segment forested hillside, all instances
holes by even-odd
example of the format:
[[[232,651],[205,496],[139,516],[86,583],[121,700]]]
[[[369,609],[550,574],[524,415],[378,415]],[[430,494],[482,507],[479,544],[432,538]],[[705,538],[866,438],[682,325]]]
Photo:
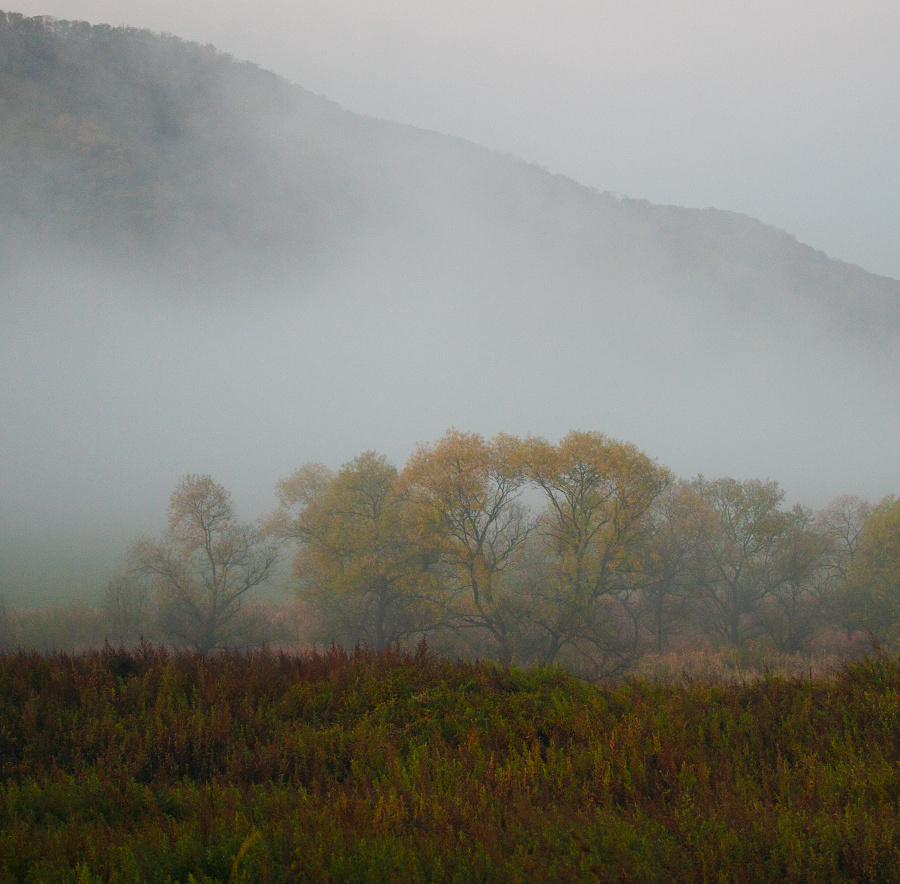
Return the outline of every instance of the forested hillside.
[[[446,136],[358,116],[250,64],[237,62],[213,49],[144,31],[0,13],[0,139],[4,173],[0,182],[0,213],[9,249],[54,237],[72,246],[141,265],[159,267],[190,282],[219,284],[239,270],[244,280],[275,279],[367,255],[364,245],[400,256],[415,251],[425,263],[449,254],[494,268],[523,261],[530,271],[549,277],[569,266],[580,289],[613,284],[643,288],[663,276],[670,291],[702,291],[704,296],[753,302],[787,294],[811,300],[861,332],[896,329],[900,317],[900,284],[829,259],[781,231],[734,213],[660,206],[599,193],[525,163]]]
[[[0,16],[0,90],[5,124],[0,132],[5,163],[1,216],[12,231],[54,235],[74,246],[102,250],[106,256],[137,260],[167,258],[171,267],[206,274],[219,262],[239,265],[250,257],[258,270],[272,257],[281,265],[290,257],[307,258],[326,237],[330,224],[352,218],[345,170],[335,168],[326,136],[318,149],[313,136],[320,124],[338,128],[345,114],[337,107],[252,66],[239,65],[212,49],[140,31],[4,15]],[[308,132],[305,139],[280,138],[284,126],[299,128]]]

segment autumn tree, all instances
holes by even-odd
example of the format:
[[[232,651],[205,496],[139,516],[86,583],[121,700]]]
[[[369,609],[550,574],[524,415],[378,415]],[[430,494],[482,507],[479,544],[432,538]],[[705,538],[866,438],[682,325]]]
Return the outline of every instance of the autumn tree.
[[[383,456],[369,450],[343,466],[336,474],[319,464],[308,464],[277,485],[280,507],[266,525],[271,533],[297,544],[292,568],[301,595],[316,621],[316,631],[322,640],[353,644],[361,641],[379,650],[427,629],[429,608],[421,577],[426,567],[422,550],[411,543],[405,492],[399,486],[397,469]]]
[[[546,538],[553,561],[553,578],[544,588],[534,616],[545,637],[542,662],[554,662],[564,648],[571,648],[597,675],[622,671],[637,655],[639,629],[635,599],[636,544],[642,521],[656,499],[672,480],[671,474],[632,445],[609,439],[599,433],[571,432],[556,446],[542,439],[530,439],[525,447],[525,473],[545,497],[547,508],[539,523],[539,531]]]
[[[152,639],[154,632],[154,612],[152,608],[152,588],[146,577],[134,568],[118,571],[104,586],[101,608],[109,632],[107,638],[115,644],[133,644],[141,638]]]
[[[853,619],[859,629],[870,631],[881,639],[896,642],[900,637],[900,500],[890,495],[874,507],[862,526],[855,553],[848,568],[848,591]]]
[[[777,651],[794,654],[806,650],[810,641],[822,630],[828,613],[829,585],[824,573],[829,553],[829,541],[808,509],[798,506],[784,515],[782,530],[771,568],[771,591],[761,606],[756,618],[762,630],[771,639]]]
[[[660,655],[673,632],[686,622],[696,604],[696,575],[701,566],[704,540],[709,533],[710,510],[696,495],[689,483],[678,481],[671,484],[658,496],[642,521],[635,548],[637,569],[635,575],[640,591],[643,622],[651,637],[653,649]]]
[[[170,499],[168,514],[168,531],[162,541],[138,540],[130,550],[129,565],[134,572],[151,578],[156,588],[161,615],[166,632],[204,654],[244,640],[247,636],[247,624],[242,618],[242,606],[249,592],[268,578],[277,559],[277,547],[273,541],[263,539],[255,526],[239,522],[236,517],[230,493],[208,475],[186,475],[180,480]]]
[[[697,580],[710,608],[712,626],[732,645],[738,646],[760,626],[759,616],[764,603],[790,582],[796,587],[804,580],[816,557],[791,544],[799,540],[801,527],[808,517],[798,510],[789,513],[781,509],[785,494],[777,482],[756,480],[739,481],[732,478],[708,480],[701,477],[693,481],[691,488],[710,509],[709,531],[704,540],[704,558]]]
[[[478,630],[489,635],[502,662],[509,663],[514,657],[517,624],[522,621],[521,598],[503,576],[508,573],[532,528],[530,514],[521,501],[525,480],[520,439],[502,434],[486,441],[481,435],[450,431],[434,445],[419,445],[403,472],[402,480],[409,496],[414,522],[414,542],[435,558],[432,570],[440,580],[445,611],[458,628]]]
[[[855,590],[850,582],[850,572],[863,532],[866,521],[873,511],[873,505],[868,501],[855,495],[841,495],[816,514],[816,524],[827,545],[826,559],[820,573],[824,601],[834,622],[842,626],[849,638],[863,626],[859,616],[861,612]]]

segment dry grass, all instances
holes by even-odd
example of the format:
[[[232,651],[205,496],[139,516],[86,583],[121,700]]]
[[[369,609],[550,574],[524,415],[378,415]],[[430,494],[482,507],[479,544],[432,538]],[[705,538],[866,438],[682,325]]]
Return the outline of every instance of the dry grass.
[[[772,676],[791,678],[831,679],[847,661],[861,658],[873,650],[871,642],[864,636],[857,636],[851,642],[838,636],[828,636],[809,654],[783,654],[762,643],[748,642],[743,647],[717,647],[701,638],[683,644],[661,655],[649,654],[642,658],[630,672],[629,676],[663,684],[698,682],[717,685],[728,684],[746,684]]]

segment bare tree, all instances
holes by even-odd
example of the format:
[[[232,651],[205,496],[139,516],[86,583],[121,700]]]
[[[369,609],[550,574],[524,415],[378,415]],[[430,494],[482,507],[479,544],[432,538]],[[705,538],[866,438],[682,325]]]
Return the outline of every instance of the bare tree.
[[[239,642],[246,637],[247,625],[242,618],[242,603],[249,592],[269,577],[277,558],[276,541],[263,539],[255,526],[237,522],[230,493],[207,475],[187,475],[180,480],[170,500],[168,532],[162,542],[140,540],[133,545],[130,556],[131,565],[137,573],[151,576],[156,586],[162,623],[167,633],[204,653]]]

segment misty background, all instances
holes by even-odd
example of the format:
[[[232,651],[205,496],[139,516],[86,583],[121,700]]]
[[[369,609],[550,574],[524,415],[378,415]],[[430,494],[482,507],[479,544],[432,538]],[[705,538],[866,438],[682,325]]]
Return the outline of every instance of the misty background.
[[[818,507],[842,492],[877,499],[897,489],[899,283],[826,258],[818,249],[858,262],[866,223],[888,242],[890,177],[871,185],[868,221],[834,212],[868,154],[843,154],[852,172],[831,176],[811,159],[804,174],[791,166],[805,147],[775,163],[771,151],[788,140],[779,118],[762,113],[776,93],[771,67],[730,96],[732,113],[690,91],[702,72],[717,91],[746,72],[714,37],[668,96],[649,97],[670,60],[676,75],[690,53],[674,38],[668,55],[645,55],[646,93],[618,90],[619,116],[606,114],[598,59],[610,34],[597,24],[573,38],[588,9],[572,5],[547,30],[547,12],[538,4],[477,31],[478,16],[425,19],[404,6],[359,9],[308,5],[290,28],[275,26],[275,9],[261,6],[255,19],[228,4],[205,10],[206,41],[249,58],[363,111],[451,131],[550,166],[551,171],[451,138],[356,116],[259,71],[192,48],[181,69],[159,59],[182,58],[178,44],[122,51],[107,82],[92,47],[75,52],[85,76],[29,74],[4,109],[7,132],[30,132],[42,148],[20,155],[29,176],[7,174],[0,338],[2,462],[0,495],[0,590],[13,605],[95,594],[134,536],[162,532],[168,496],[183,473],[209,473],[234,493],[238,511],[248,519],[273,508],[273,484],[309,459],[336,467],[365,449],[377,449],[401,466],[417,442],[437,439],[450,425],[468,431],[559,437],[577,427],[634,443],[680,475],[776,478],[794,501]],[[765,224],[732,212],[672,209],[591,189],[553,171],[632,196],[750,211],[752,193]],[[117,23],[128,7],[57,3],[31,12]],[[675,117],[683,124],[664,162],[647,127]],[[874,111],[859,143],[887,154],[891,135]],[[464,52],[453,64],[431,48],[441,21]],[[581,90],[541,72],[583,58]],[[858,28],[846,34],[845,94],[856,81]],[[175,31],[178,9],[161,25],[145,16],[166,14],[166,4],[136,13],[128,23]],[[866,269],[893,273],[886,248],[873,241]],[[510,45],[533,47],[530,63],[506,63]],[[604,6],[624,34],[635,12]],[[876,51],[868,60],[873,77],[896,63]],[[687,133],[693,132],[695,190],[688,188]],[[649,47],[662,42],[662,22],[647,19]],[[737,40],[737,12],[721,14],[720,25]],[[539,147],[550,131],[572,154]],[[635,77],[640,66],[620,47],[616,56]],[[739,133],[752,130],[756,137],[729,156]],[[744,54],[766,40],[751,27]],[[194,17],[178,35],[201,40]],[[577,96],[596,103],[593,114],[578,113]],[[754,149],[762,188],[745,160]],[[798,125],[791,108],[783,105],[783,125]],[[678,113],[691,104],[706,123]],[[395,84],[405,63],[408,94]],[[578,165],[594,150],[594,172]],[[625,134],[646,144],[629,152]],[[329,30],[336,53],[326,65]],[[818,202],[798,198],[816,187]]]

